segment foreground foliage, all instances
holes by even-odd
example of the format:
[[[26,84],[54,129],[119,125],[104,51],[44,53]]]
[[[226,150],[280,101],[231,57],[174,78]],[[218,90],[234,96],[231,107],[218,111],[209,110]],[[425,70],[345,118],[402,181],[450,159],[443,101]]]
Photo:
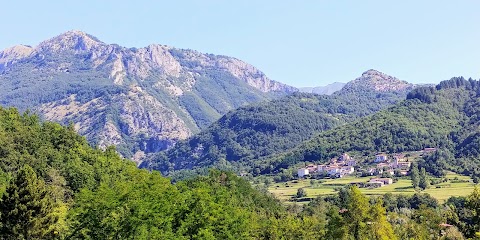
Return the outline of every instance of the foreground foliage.
[[[119,157],[112,148],[102,150],[91,148],[84,138],[78,136],[71,127],[66,128],[54,123],[41,123],[36,117],[27,114],[21,115],[14,109],[0,109],[0,151],[2,198],[0,220],[0,239],[454,239],[475,238],[479,233],[480,194],[478,188],[467,198],[452,198],[443,206],[426,194],[416,194],[412,197],[388,195],[381,197],[367,198],[354,186],[341,189],[337,195],[315,199],[303,207],[296,205],[286,207],[264,190],[253,188],[250,183],[232,173],[213,170],[206,176],[199,176],[173,184],[158,173],[139,169],[132,163]]]
[[[53,201],[48,192],[43,181],[37,177],[31,166],[25,165],[18,173],[16,177],[10,182],[7,189],[0,202],[0,210],[1,208],[0,221],[1,225],[0,230],[0,235],[2,238],[29,239],[38,239],[51,238],[56,234],[54,226],[58,219],[53,214]]]

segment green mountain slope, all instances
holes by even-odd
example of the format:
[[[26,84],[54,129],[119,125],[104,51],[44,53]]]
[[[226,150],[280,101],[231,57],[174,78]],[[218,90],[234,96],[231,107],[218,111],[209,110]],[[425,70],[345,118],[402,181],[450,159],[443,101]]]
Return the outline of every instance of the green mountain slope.
[[[406,100],[388,109],[362,119],[351,124],[345,125],[322,133],[299,146],[295,150],[258,162],[257,166],[265,173],[277,172],[299,162],[322,162],[343,152],[351,152],[362,155],[370,155],[379,152],[387,152],[391,153],[421,150],[426,147],[433,147],[438,149],[436,154],[424,159],[421,164],[425,165],[432,174],[441,175],[443,170],[447,169],[466,174],[479,175],[479,162],[480,155],[478,150],[480,133],[479,124],[480,102],[479,98],[480,90],[480,82],[471,79],[453,78],[434,87],[417,88],[409,94]]]
[[[16,109],[6,109],[0,108],[0,161],[1,189],[4,189],[8,181],[25,165],[31,166],[40,178],[52,184],[57,184],[56,188],[59,199],[70,199],[72,193],[84,188],[92,189],[98,186],[99,182],[105,179],[107,175],[113,175],[118,174],[119,179],[123,174],[123,169],[136,166],[131,162],[121,159],[112,148],[102,151],[98,149],[93,149],[84,138],[78,135],[71,126],[67,128],[52,122],[41,122],[37,116],[25,114],[21,115]]]
[[[201,53],[193,50],[179,49],[167,46],[153,44],[143,48],[128,48],[113,44],[107,44],[88,34],[77,31],[71,31],[45,41],[34,47],[26,46],[17,46],[0,51],[0,105],[5,106],[14,106],[21,110],[30,109],[42,115],[45,119],[66,124],[73,122],[79,133],[87,137],[89,141],[102,147],[115,145],[124,156],[140,160],[146,154],[166,149],[177,141],[185,139],[209,125],[229,111],[248,104],[296,92],[294,88],[269,79],[259,70],[247,63],[231,57]]]
[[[302,142],[316,135],[321,132],[353,121],[361,117],[369,115],[394,104],[406,97],[407,92],[411,90],[414,86],[374,70],[369,70],[360,77],[348,84],[346,88],[330,96],[326,96],[304,93],[298,93],[279,99],[243,107],[228,113],[205,130],[185,141],[179,143],[170,150],[153,156],[140,166],[160,170],[167,175],[176,170],[202,168],[213,166],[224,167],[238,171],[252,171],[253,161],[292,149]],[[386,85],[390,88],[378,88]]]

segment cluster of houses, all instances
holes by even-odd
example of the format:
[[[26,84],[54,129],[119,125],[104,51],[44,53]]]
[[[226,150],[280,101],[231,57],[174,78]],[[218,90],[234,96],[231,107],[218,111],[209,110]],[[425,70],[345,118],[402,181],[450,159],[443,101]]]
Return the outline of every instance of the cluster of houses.
[[[309,165],[304,168],[298,169],[298,176],[302,178],[303,177],[310,175],[314,173],[324,174],[333,177],[342,177],[351,174],[355,172],[354,166],[356,166],[356,161],[347,154],[345,153],[338,158],[331,159],[329,164],[321,165]]]
[[[356,160],[351,157],[346,153],[343,153],[340,157],[331,159],[328,164],[320,165],[315,165],[311,164],[305,167],[298,169],[298,177],[302,178],[309,175],[316,174],[322,174],[329,177],[340,178],[346,175],[353,174],[357,165]],[[369,166],[375,165],[373,167],[363,168],[362,172],[366,171],[367,174],[371,176],[378,175],[388,171],[391,175],[398,174],[407,175],[412,162],[407,159],[404,154],[395,154],[390,156],[384,153],[378,153]],[[393,178],[372,178],[367,182],[350,183],[359,185],[361,187],[381,187],[387,185],[393,184]],[[426,148],[418,152],[422,154],[435,152],[437,148]]]
[[[369,168],[368,170],[368,174],[373,175],[377,174],[381,174],[385,171],[391,173],[389,174],[393,175],[397,169],[402,175],[407,175],[411,165],[411,162],[407,160],[403,154],[397,154],[393,155],[393,161],[390,161],[390,160],[386,154],[380,153],[382,154],[377,154],[374,161],[376,163],[376,167],[374,168]]]
[[[314,174],[314,173],[326,175],[330,177],[342,177],[354,173],[357,163],[355,159],[354,159],[346,153],[343,153],[340,157],[331,159],[328,164],[320,165],[315,165],[311,164],[305,167],[298,169],[298,177],[302,178],[306,176]],[[411,165],[411,162],[407,160],[403,154],[397,154],[393,155],[393,159],[391,160],[388,155],[383,153],[378,153],[375,157],[374,161],[375,167],[371,167],[366,169],[368,175],[372,175],[371,176],[388,172],[393,175],[397,171],[403,175],[407,175]]]

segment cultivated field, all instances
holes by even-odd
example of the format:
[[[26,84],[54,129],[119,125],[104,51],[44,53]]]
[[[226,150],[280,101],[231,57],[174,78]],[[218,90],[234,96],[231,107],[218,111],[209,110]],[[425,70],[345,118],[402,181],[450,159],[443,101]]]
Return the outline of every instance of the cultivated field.
[[[335,188],[339,188],[354,182],[366,182],[372,177],[349,177],[351,176],[337,179],[331,179],[313,180],[313,185],[311,179],[295,180],[284,183],[277,183],[273,184],[269,187],[269,191],[275,195],[280,199],[286,201],[291,200],[292,196],[296,195],[298,188],[305,188],[308,198],[316,197],[322,195],[336,194]],[[440,201],[443,202],[452,196],[465,196],[471,193],[474,187],[474,185],[469,177],[460,175],[453,173],[448,173],[446,177],[449,181],[430,186],[430,188],[421,193],[428,193]],[[404,194],[411,195],[416,192],[408,178],[403,178],[392,184],[377,188],[359,188],[365,195],[379,195],[387,193],[398,194]]]

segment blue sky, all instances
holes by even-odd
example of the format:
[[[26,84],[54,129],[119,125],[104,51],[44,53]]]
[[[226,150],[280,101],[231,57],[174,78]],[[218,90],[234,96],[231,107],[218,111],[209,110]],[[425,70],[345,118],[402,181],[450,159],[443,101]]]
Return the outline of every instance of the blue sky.
[[[248,62],[262,70],[271,78],[295,86],[318,86],[337,81],[346,82],[357,77],[364,71],[372,68],[414,83],[434,83],[455,76],[480,78],[480,0],[448,1],[439,0],[431,1],[360,1],[356,0],[348,1],[337,0],[327,1],[250,0],[226,1],[215,0],[135,1],[104,0],[90,1],[27,1],[17,0],[1,2],[0,27],[2,31],[0,39],[0,49],[19,44],[35,45],[44,40],[73,29],[85,31],[108,43],[115,43],[128,47],[142,47],[152,43],[164,44],[176,47],[194,49],[204,52],[232,56]]]

